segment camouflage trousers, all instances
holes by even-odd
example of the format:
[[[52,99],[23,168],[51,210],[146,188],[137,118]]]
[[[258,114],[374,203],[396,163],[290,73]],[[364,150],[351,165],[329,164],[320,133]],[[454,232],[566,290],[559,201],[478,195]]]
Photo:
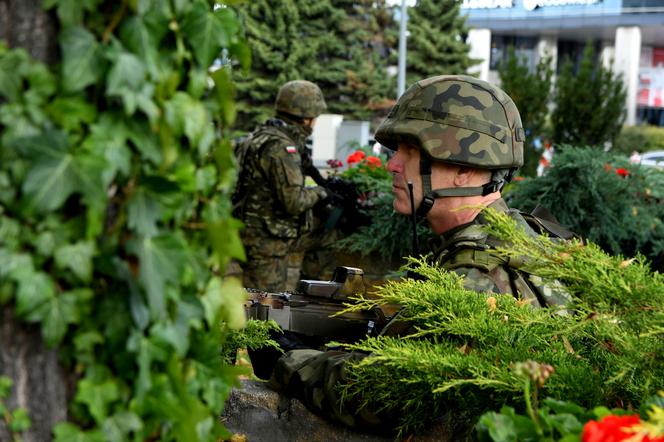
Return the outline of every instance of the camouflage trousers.
[[[300,272],[308,278],[327,279],[334,267],[333,254],[330,248],[333,242],[339,238],[339,232],[335,230],[324,231],[323,229],[317,229],[298,238],[278,238],[261,231],[244,230],[242,235],[247,259],[246,263],[242,264],[244,286],[274,292],[294,290],[297,282],[301,276]]]

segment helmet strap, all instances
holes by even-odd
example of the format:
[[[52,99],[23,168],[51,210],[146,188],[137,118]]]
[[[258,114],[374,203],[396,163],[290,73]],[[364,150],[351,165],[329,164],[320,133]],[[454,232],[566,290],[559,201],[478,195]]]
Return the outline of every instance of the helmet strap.
[[[431,179],[431,161],[429,157],[423,153],[422,154],[420,160],[420,173],[422,181],[423,198],[416,212],[417,217],[425,217],[432,208],[436,198],[435,194],[432,190]]]
[[[517,168],[503,169],[493,170],[490,181],[481,186],[449,188],[432,190],[431,185],[431,165],[427,157],[428,167],[428,174],[424,175],[422,172],[422,160],[420,166],[423,184],[424,199],[417,212],[418,216],[425,216],[431,209],[435,200],[440,198],[451,197],[484,196],[501,190],[512,178]],[[427,207],[423,209],[425,202],[427,202]]]

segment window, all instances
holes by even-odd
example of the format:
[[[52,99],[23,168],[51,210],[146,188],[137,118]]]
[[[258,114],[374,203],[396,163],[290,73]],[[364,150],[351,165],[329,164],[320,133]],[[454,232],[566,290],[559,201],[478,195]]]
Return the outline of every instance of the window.
[[[492,35],[490,69],[497,70],[502,62],[506,59],[509,46],[514,47],[517,58],[525,61],[531,72],[534,72],[538,60],[536,47],[538,39],[534,37],[510,36],[502,35]]]

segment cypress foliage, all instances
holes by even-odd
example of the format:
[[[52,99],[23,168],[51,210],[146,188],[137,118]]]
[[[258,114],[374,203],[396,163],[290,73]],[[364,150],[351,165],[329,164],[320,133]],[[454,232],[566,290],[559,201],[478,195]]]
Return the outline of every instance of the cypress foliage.
[[[569,307],[574,314],[562,314],[556,310],[531,308],[508,295],[488,296],[465,290],[460,277],[413,259],[411,264],[427,281],[406,280],[388,283],[379,290],[377,299],[361,299],[349,311],[391,304],[402,305],[400,318],[413,324],[418,331],[408,337],[390,338],[368,338],[347,348],[371,354],[348,368],[349,382],[342,387],[345,395],[398,420],[401,433],[419,430],[442,417],[454,425],[468,430],[483,411],[498,409],[505,404],[522,408],[523,379],[514,368],[516,363],[531,360],[552,365],[555,371],[541,390],[542,396],[575,402],[586,407],[598,405],[635,407],[664,386],[664,347],[660,344],[664,329],[664,279],[661,274],[651,272],[642,257],[632,260],[609,256],[594,244],[556,243],[545,237],[534,238],[519,230],[513,220],[499,213],[488,212],[493,221],[492,233],[513,243],[511,249],[501,251],[507,258],[527,260],[531,270],[549,281],[558,280],[566,284],[574,300]]]
[[[620,132],[625,116],[624,103],[626,94],[622,79],[595,61],[594,47],[590,43],[585,46],[582,60],[577,72],[573,71],[572,63],[568,61],[563,65],[556,83],[555,107],[551,117],[553,132],[553,141],[557,144],[565,144],[595,146],[602,147],[607,142],[613,143]]]
[[[468,57],[469,46],[465,41],[467,30],[465,23],[465,18],[460,15],[460,0],[418,0],[417,5],[408,9],[409,19],[408,28],[410,33],[407,46],[407,83],[411,84],[419,80],[436,75],[451,74],[464,74],[468,68],[476,62]]]
[[[526,63],[518,58],[513,47],[509,47],[507,58],[498,68],[502,89],[513,99],[519,111],[526,134],[527,143],[525,147],[524,158],[525,163],[521,170],[522,175],[534,176],[540,154],[533,146],[534,138],[545,136],[545,125],[548,112],[548,103],[551,90],[553,72],[550,57],[544,57],[539,60],[534,72],[530,72]]]

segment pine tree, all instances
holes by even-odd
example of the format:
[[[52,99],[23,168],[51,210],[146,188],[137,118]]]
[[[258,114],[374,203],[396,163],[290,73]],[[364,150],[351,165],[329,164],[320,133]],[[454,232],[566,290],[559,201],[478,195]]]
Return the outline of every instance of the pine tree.
[[[237,125],[239,129],[249,130],[258,123],[274,113],[273,106],[279,86],[290,80],[301,78],[300,67],[313,63],[313,55],[308,45],[301,36],[300,13],[295,0],[257,0],[243,3],[238,8],[238,14],[245,27],[246,38],[252,52],[252,66],[250,71],[245,73],[237,71],[235,76],[238,94],[238,116]]]
[[[585,145],[602,147],[607,142],[613,143],[620,131],[625,117],[624,104],[626,95],[622,79],[611,71],[595,63],[594,50],[592,44],[587,44],[584,51],[583,56],[578,72],[574,72],[572,64],[568,61],[564,64],[556,84],[555,107],[551,119],[553,130],[553,141],[558,144],[564,143],[581,146]]]
[[[253,53],[253,63],[251,73],[238,77],[240,124],[245,130],[249,128],[272,113],[272,105],[278,89],[284,82],[298,78],[313,81],[322,88],[330,113],[339,113],[350,118],[367,118],[375,107],[379,107],[391,90],[389,78],[378,53],[373,48],[372,40],[374,31],[378,26],[373,14],[382,11],[369,2],[356,2],[319,0],[309,2],[258,0],[241,6],[241,14],[246,25],[247,39]]]
[[[460,15],[460,0],[419,0],[416,6],[408,9],[409,18],[408,27],[410,34],[407,47],[407,80],[409,84],[424,78],[445,74],[465,74],[468,67],[474,64],[473,60],[468,57],[469,46],[465,41],[467,30],[465,23],[465,18]]]
[[[538,137],[544,136],[546,119],[548,112],[548,103],[551,90],[553,72],[550,57],[544,57],[539,60],[534,72],[530,72],[525,62],[517,57],[513,47],[509,47],[507,59],[501,65],[498,70],[503,90],[512,98],[519,110],[527,141],[524,155],[525,163],[521,170],[521,174],[533,176],[538,162],[539,154],[533,145],[533,141]]]

